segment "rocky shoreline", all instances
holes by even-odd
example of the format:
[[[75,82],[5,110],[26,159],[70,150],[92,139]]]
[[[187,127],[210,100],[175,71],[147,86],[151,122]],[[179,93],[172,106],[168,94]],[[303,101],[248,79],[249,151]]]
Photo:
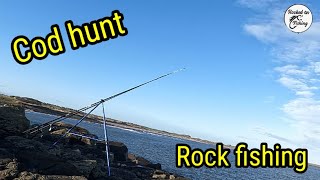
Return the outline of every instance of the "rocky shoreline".
[[[124,180],[173,179],[184,180],[186,178],[161,170],[161,164],[154,164],[143,158],[128,153],[128,149],[122,142],[109,142],[110,147],[111,177],[108,176],[105,149],[105,144],[103,143],[72,135],[66,136],[55,148],[49,148],[60,136],[66,132],[70,125],[62,123],[58,123],[52,127],[51,131],[45,131],[33,137],[29,137],[21,133],[30,127],[30,122],[25,116],[24,108],[19,106],[1,106],[0,108],[0,179],[10,180],[13,179],[18,180],[22,179],[35,180],[55,180],[64,179],[69,180],[101,179]],[[76,127],[75,132],[88,135],[97,138],[96,136],[89,133],[86,129]]]

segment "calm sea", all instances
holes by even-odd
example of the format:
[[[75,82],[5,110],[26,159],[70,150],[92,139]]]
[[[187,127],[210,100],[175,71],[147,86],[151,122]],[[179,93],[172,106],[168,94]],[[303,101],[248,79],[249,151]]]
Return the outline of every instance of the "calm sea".
[[[309,166],[308,170],[303,174],[296,174],[292,168],[276,169],[278,168],[259,168],[255,169],[249,168],[235,168],[234,166],[230,168],[207,168],[204,166],[198,169],[192,168],[176,168],[175,163],[175,145],[178,143],[188,143],[191,147],[205,149],[212,148],[214,146],[170,137],[156,135],[117,128],[112,127],[108,127],[109,140],[116,141],[125,143],[129,150],[129,152],[145,158],[155,163],[161,163],[164,170],[185,176],[186,177],[197,180],[230,179],[243,179],[247,180],[250,179],[254,180],[259,179],[282,179],[286,180],[301,179],[305,179],[316,180],[320,179],[320,168]],[[53,119],[55,116],[32,112],[26,112],[27,118],[33,123],[42,123]],[[94,134],[103,139],[103,126],[99,124],[84,122],[79,125]],[[234,156],[231,152],[228,157],[228,158],[232,166],[234,163]],[[65,122],[73,124],[76,122],[68,118]]]

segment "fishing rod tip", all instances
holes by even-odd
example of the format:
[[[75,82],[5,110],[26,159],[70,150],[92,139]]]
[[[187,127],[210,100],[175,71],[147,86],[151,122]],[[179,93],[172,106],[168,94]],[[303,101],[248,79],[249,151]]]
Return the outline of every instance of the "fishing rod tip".
[[[176,73],[182,71],[184,71],[188,69],[186,68],[183,68],[179,69],[173,72]]]

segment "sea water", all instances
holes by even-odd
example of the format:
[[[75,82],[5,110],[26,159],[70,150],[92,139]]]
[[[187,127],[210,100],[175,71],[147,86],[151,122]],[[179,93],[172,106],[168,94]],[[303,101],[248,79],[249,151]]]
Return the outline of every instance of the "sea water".
[[[160,163],[163,169],[169,172],[172,172],[192,179],[199,180],[228,179],[242,179],[246,180],[267,179],[281,179],[285,180],[304,179],[315,180],[320,179],[320,168],[309,166],[307,171],[302,174],[295,173],[292,168],[259,168],[255,169],[251,168],[238,168],[234,167],[234,156],[231,152],[228,157],[231,164],[231,168],[208,168],[204,166],[200,168],[177,168],[175,164],[175,148],[177,143],[184,143],[188,144],[193,148],[199,148],[204,150],[210,148],[214,148],[214,145],[210,145],[181,139],[164,136],[156,135],[148,133],[112,127],[108,127],[109,140],[123,142],[128,148],[129,152],[147,159],[154,163]],[[33,123],[43,123],[55,118],[55,116],[27,111],[26,114],[27,118]],[[78,125],[90,131],[90,133],[95,134],[102,139],[104,138],[103,127],[101,124],[85,122]],[[76,121],[71,119],[67,119],[63,122],[74,124]]]

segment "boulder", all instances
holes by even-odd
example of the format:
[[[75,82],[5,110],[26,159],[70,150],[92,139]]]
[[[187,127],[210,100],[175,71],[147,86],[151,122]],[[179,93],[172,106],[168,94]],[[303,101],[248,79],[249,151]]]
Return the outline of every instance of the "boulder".
[[[57,122],[59,123],[55,123],[52,128],[54,129],[52,130],[63,129],[68,129],[72,127],[74,125],[64,123],[62,122]],[[77,132],[81,134],[90,134],[89,131],[83,128],[76,126],[78,127],[76,127],[71,131],[73,132]]]
[[[27,130],[28,129],[30,125],[30,121],[25,117],[25,113],[24,108],[20,107],[2,106],[0,106],[0,138],[3,138],[8,136],[21,135],[23,131]]]
[[[58,175],[77,176],[81,174],[75,166],[56,156],[52,154],[48,150],[49,146],[46,146],[37,141],[32,140],[17,136],[10,136],[5,138],[6,142],[7,140],[11,146],[11,150],[12,152],[20,163],[20,166],[22,170],[39,173],[39,174],[48,175],[53,174]]]
[[[161,170],[162,168],[160,163],[154,163],[156,164],[151,163],[146,166],[149,167],[153,169]]]
[[[152,163],[144,158],[142,157],[137,156],[139,157],[137,157],[130,155],[129,158],[132,162],[134,162],[139,165],[147,167],[154,169],[161,170],[162,168],[160,163]]]
[[[118,161],[123,162],[128,160],[128,150],[127,146],[123,143],[119,142],[109,141],[109,149],[111,153],[112,155],[113,153],[113,159],[114,161]],[[98,149],[105,150],[105,143],[103,142],[97,142],[97,144],[96,144]]]
[[[128,150],[127,146],[124,143],[111,141],[110,140],[109,145],[110,152],[112,152],[114,156],[114,160],[117,161],[127,161],[128,154]]]
[[[96,142],[93,140],[83,137],[78,136],[71,134],[67,134],[66,136],[65,143],[67,143],[73,145],[86,145],[84,144],[91,145],[95,145]],[[68,130],[68,129],[72,127],[72,125],[63,123],[62,122],[58,122],[52,126],[52,129],[50,133],[53,135],[61,136],[65,134]],[[98,137],[95,135],[88,133],[90,132],[85,129],[80,127],[76,127],[70,132],[73,133],[84,135],[93,138],[97,139]]]
[[[82,175],[86,177],[89,177],[93,169],[95,169],[97,166],[97,161],[95,160],[84,160],[80,161],[75,161],[69,162],[76,167],[76,168],[81,174]]]
[[[142,157],[138,156],[139,157],[136,157],[137,164],[144,166],[146,166],[150,164],[151,164],[151,162]]]

